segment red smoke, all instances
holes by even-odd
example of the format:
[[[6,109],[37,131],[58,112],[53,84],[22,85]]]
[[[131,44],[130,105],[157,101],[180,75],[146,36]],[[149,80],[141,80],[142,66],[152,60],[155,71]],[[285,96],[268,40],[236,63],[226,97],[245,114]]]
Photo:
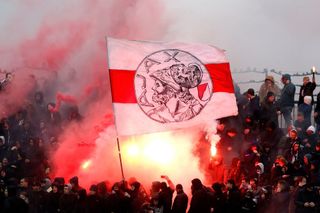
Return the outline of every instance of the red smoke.
[[[105,36],[112,36],[130,39],[149,40],[160,40],[166,33],[167,23],[164,17],[164,7],[160,1],[138,0],[111,0],[107,1],[99,0],[79,0],[65,1],[61,0],[47,5],[39,1],[32,1],[31,7],[42,8],[38,15],[42,21],[38,21],[31,33],[23,27],[9,30],[6,34],[15,33],[14,42],[0,41],[5,53],[4,61],[0,65],[10,69],[18,67],[23,67],[16,71],[12,87],[1,101],[8,99],[9,106],[0,109],[8,114],[23,106],[25,97],[39,90],[44,92],[46,103],[55,102],[56,106],[54,110],[62,113],[67,106],[77,106],[82,117],[81,122],[64,123],[59,139],[59,146],[51,159],[54,165],[52,176],[62,176],[68,178],[77,175],[80,179],[80,184],[86,187],[96,181],[108,180],[112,182],[120,180],[121,176],[116,145],[116,136],[110,99],[109,79],[107,69],[107,61]],[[147,184],[165,174],[169,175],[175,183],[179,182],[185,184],[187,189],[192,178],[202,176],[199,171],[197,158],[192,154],[194,143],[198,138],[198,130],[194,130],[195,133],[170,133],[156,134],[156,138],[160,137],[170,143],[165,146],[172,150],[172,157],[168,162],[158,161],[153,154],[158,149],[153,135],[130,138],[121,138],[126,178],[133,176]],[[134,159],[134,150],[129,148],[132,141],[141,142],[146,146],[139,145],[139,151],[144,150],[145,158]],[[12,20],[27,13],[29,6],[18,7],[17,11]],[[32,19],[26,18],[25,24],[33,25]]]

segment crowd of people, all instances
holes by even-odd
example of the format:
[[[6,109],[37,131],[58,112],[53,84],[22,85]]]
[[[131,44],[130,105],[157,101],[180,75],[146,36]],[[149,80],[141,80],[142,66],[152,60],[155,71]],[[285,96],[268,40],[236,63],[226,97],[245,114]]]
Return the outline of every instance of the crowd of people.
[[[145,189],[139,181],[133,178],[110,184],[104,181],[91,186],[88,191],[81,187],[76,176],[67,181],[62,177],[50,178],[51,163],[48,157],[55,151],[58,145],[59,134],[67,123],[81,121],[81,117],[76,106],[71,106],[63,116],[59,110],[59,104],[47,101],[42,92],[36,91],[21,109],[9,116],[0,118],[0,212],[89,212],[178,213],[187,212],[192,213],[229,212],[320,212],[320,130],[320,94],[315,105],[312,94],[316,87],[315,78],[304,77],[299,95],[297,119],[293,120],[292,113],[295,103],[296,86],[291,82],[290,75],[286,74],[282,76],[283,89],[276,85],[273,76],[267,76],[258,93],[250,87],[244,94],[236,93],[239,116],[220,119],[216,129],[221,141],[217,143],[217,154],[211,158],[205,176],[205,185],[200,179],[194,178],[189,186],[176,185],[166,176],[161,177],[163,181],[152,181],[150,192]],[[13,76],[7,75],[1,82],[0,96],[8,87]],[[285,121],[285,128],[280,128],[279,121],[282,115]],[[183,188],[191,186],[191,195],[187,195]]]
[[[272,76],[268,76],[257,94],[251,87],[243,94],[237,94],[239,116],[221,119],[217,127],[217,131],[221,138],[218,144],[218,155],[212,157],[206,176],[213,183],[217,184],[224,189],[225,210],[231,208],[235,211],[254,212],[320,212],[319,204],[320,200],[320,170],[319,166],[320,160],[320,136],[319,125],[320,93],[314,108],[313,92],[316,87],[315,78],[304,77],[300,91],[297,106],[297,118],[293,120],[292,113],[295,103],[295,96],[296,86],[292,83],[290,74],[286,74],[282,76],[283,89],[276,85]],[[283,118],[285,122],[285,128],[281,128],[278,121]],[[228,188],[231,181],[233,188],[232,193]],[[312,108],[315,109],[312,115]]]

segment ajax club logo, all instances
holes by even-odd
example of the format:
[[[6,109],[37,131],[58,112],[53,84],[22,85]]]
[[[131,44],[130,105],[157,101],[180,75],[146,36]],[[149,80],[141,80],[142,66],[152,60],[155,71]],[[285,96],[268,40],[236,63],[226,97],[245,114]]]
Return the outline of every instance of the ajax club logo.
[[[180,122],[189,120],[197,116],[210,100],[213,86],[209,73],[199,59],[187,52],[175,49],[168,49],[155,52],[144,58],[137,68],[135,79],[135,92],[138,104],[145,114],[150,118],[158,122],[163,123]]]

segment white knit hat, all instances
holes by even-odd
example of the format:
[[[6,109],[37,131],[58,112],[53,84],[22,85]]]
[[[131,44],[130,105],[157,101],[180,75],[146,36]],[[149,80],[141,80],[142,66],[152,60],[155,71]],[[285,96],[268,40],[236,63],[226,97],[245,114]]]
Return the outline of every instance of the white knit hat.
[[[311,125],[311,126],[308,127],[306,131],[310,130],[311,131],[314,133],[315,133],[315,127]]]

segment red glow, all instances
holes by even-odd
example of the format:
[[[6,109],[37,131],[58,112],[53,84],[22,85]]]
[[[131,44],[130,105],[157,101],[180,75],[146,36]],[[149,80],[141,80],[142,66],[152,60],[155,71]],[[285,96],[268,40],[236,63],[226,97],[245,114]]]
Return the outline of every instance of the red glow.
[[[84,162],[84,164],[83,162],[81,166],[83,170],[87,170],[91,164],[91,160],[88,160]]]
[[[174,162],[171,161],[177,160],[174,157],[176,153],[176,148],[174,144],[169,138],[160,138],[155,135],[149,135],[147,139],[140,141],[137,144],[134,140],[130,141],[124,145],[124,154],[128,159],[128,160],[132,162],[141,160],[145,161],[149,163],[154,163],[158,165],[164,166]]]
[[[211,148],[210,152],[211,150],[211,155],[212,157],[216,156],[217,152],[217,149],[215,145],[212,145]]]

